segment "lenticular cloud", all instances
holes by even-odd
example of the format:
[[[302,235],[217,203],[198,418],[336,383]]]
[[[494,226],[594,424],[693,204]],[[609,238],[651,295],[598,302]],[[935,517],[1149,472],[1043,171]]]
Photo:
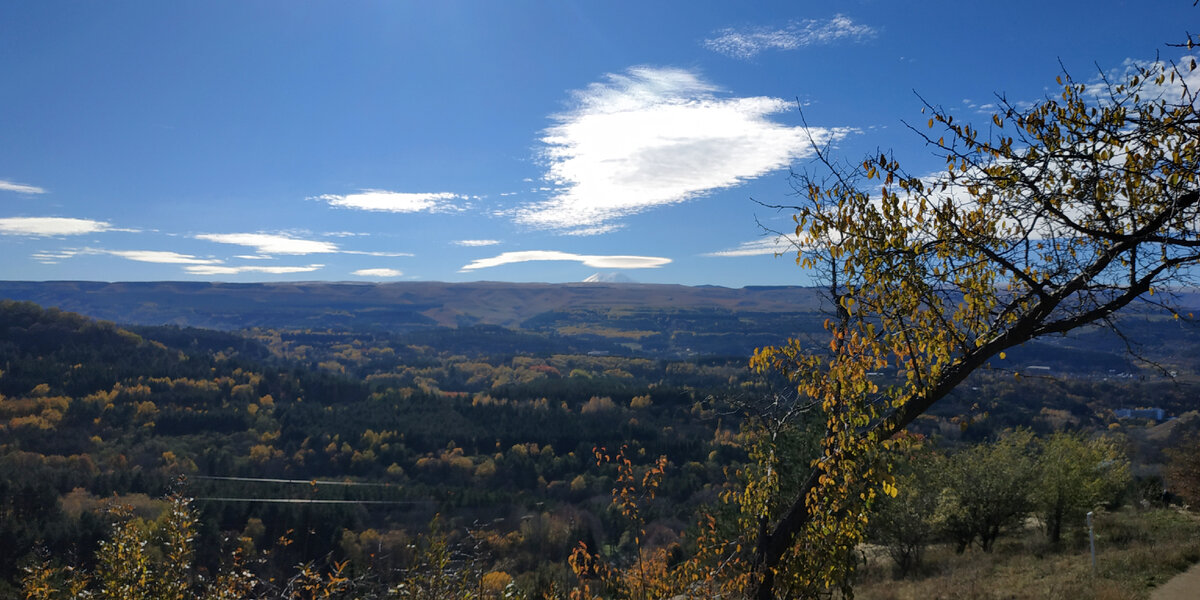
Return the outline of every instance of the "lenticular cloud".
[[[732,187],[785,166],[810,154],[813,146],[844,136],[848,131],[785,126],[768,118],[791,109],[788,101],[769,97],[719,97],[717,88],[688,70],[643,67],[616,74],[575,93],[575,108],[553,117],[555,124],[544,131],[542,156],[547,166],[545,178],[555,186],[552,197],[519,210],[518,221],[536,227],[572,232],[601,232],[615,229],[612,221],[658,206],[681,202],[721,189]]]

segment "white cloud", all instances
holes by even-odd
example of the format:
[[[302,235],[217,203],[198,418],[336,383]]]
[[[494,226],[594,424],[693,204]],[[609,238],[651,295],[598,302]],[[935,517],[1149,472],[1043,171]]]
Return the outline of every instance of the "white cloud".
[[[998,108],[996,104],[991,102],[985,103],[978,103],[971,99],[967,98],[962,100],[962,104],[967,108],[979,114],[990,115],[996,112],[997,108]]]
[[[784,236],[776,236],[774,237],[764,238],[742,243],[736,248],[702,254],[708,257],[739,257],[781,254],[795,252],[800,246],[795,239]]]
[[[1108,71],[1103,77],[1097,76],[1088,82],[1086,93],[1095,102],[1102,105],[1111,103],[1112,99],[1109,95],[1108,82],[1121,83],[1127,82],[1137,74],[1141,80],[1137,90],[1143,104],[1155,100],[1165,100],[1168,105],[1179,102],[1185,93],[1189,92],[1195,94],[1200,87],[1200,69],[1193,70],[1188,67],[1194,62],[1200,62],[1200,56],[1184,54],[1176,61],[1125,59],[1120,67]],[[1167,76],[1161,83],[1152,78],[1140,77],[1143,70],[1147,70],[1152,73],[1160,73],[1164,68]],[[1175,70],[1175,76],[1169,75]]]
[[[31,255],[34,259],[44,263],[51,264],[78,256],[112,255],[134,261],[163,264],[208,265],[223,263],[220,259],[203,258],[171,251],[141,250],[111,250],[98,248],[85,247],[81,248],[66,248],[50,251],[41,251]]]
[[[256,248],[259,255],[240,255],[236,257],[252,260],[260,260],[273,259],[272,254],[289,255],[298,255],[332,253],[392,258],[397,257],[410,257],[415,255],[405,252],[394,252],[346,250],[331,242],[298,238],[282,234],[244,233],[235,233],[231,234],[200,234],[193,237],[197,239]]]
[[[457,245],[467,247],[482,247],[496,245],[502,243],[498,240],[484,239],[478,239],[474,240],[459,240],[452,242]]]
[[[32,254],[32,258],[44,264],[58,264],[59,261],[69,259],[84,252],[78,249],[63,249],[54,251],[43,251]]]
[[[411,257],[415,255],[411,253],[399,252],[362,251],[343,250],[339,252],[343,254],[361,255],[377,257]]]
[[[46,190],[40,187],[12,182],[5,180],[0,180],[0,191],[9,191],[27,194],[42,194],[46,193]]]
[[[353,275],[365,277],[376,277],[385,278],[398,277],[403,275],[402,272],[394,269],[386,268],[371,268],[367,269],[362,269],[351,272]]]
[[[52,236],[77,235],[108,231],[112,229],[111,224],[107,222],[84,219],[49,217],[15,217],[13,218],[0,218],[0,235]]]
[[[600,235],[622,229],[625,225],[611,223],[592,227],[584,227],[572,229],[565,231],[563,235],[584,236]]]
[[[190,265],[183,268],[190,274],[197,275],[231,275],[247,273],[286,274],[317,271],[325,266],[321,264],[313,264],[305,266],[236,266],[214,265]]]
[[[169,264],[209,265],[223,262],[215,259],[204,259],[189,255],[168,251],[132,250],[110,250],[105,253],[135,261],[143,262]]]
[[[723,98],[716,96],[717,88],[689,70],[640,67],[623,74],[609,74],[607,80],[575,93],[576,108],[553,117],[557,123],[544,132],[546,178],[554,187],[548,200],[516,209],[516,220],[530,226],[582,233],[598,233],[611,230],[613,220],[657,206],[681,202],[764,175],[812,153],[812,143],[821,144],[843,137],[850,130],[790,127],[771,121],[768,116],[790,110],[790,102],[772,97]]]
[[[593,268],[629,269],[648,268],[655,268],[670,263],[672,259],[659,257],[631,256],[582,255],[557,251],[519,251],[515,252],[506,252],[494,257],[476,260],[461,268],[460,273],[483,268],[487,268],[516,263],[536,261],[576,261]]]
[[[327,201],[331,206],[364,210],[403,213],[426,212],[435,212],[456,209],[449,201],[457,199],[465,199],[465,197],[457,194],[443,192],[439,193],[405,193],[382,190],[367,189],[354,194],[342,195],[329,194],[318,196],[317,199]]]
[[[215,242],[256,248],[259,253],[271,254],[298,255],[339,252],[338,246],[330,242],[300,239],[278,234],[246,233],[234,233],[232,234],[200,234],[193,237],[197,239]]]
[[[715,37],[705,40],[703,44],[707,49],[739,59],[749,59],[766,50],[794,50],[802,47],[827,44],[844,39],[857,41],[874,36],[878,32],[872,27],[856,23],[848,17],[839,14],[828,20],[820,20],[812,19],[793,22],[783,29],[759,28],[745,28],[741,29],[729,28],[718,30]]]

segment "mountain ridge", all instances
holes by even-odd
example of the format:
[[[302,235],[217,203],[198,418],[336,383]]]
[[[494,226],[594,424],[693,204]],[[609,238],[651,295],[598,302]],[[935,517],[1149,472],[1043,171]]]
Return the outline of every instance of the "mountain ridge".
[[[372,316],[378,324],[389,323],[401,328],[460,325],[482,323],[515,328],[532,317],[551,311],[611,308],[648,309],[712,309],[775,313],[808,312],[821,309],[820,291],[815,288],[791,287],[760,289],[752,288],[694,287],[671,284],[619,283],[595,282],[591,283],[423,282],[370,283],[345,282],[222,283],[171,281],[154,282],[28,281],[0,281],[0,298],[29,301],[116,322],[144,325],[175,325],[237,330],[249,326],[313,326],[316,312],[351,327],[362,316]]]
[[[636,283],[395,282],[391,283],[343,282],[224,283],[171,281],[114,283],[79,281],[34,282],[0,281],[0,298],[30,302],[128,326],[174,326],[230,331],[262,329],[404,334],[427,331],[437,339],[436,329],[460,329],[467,336],[486,336],[487,326],[537,334],[584,350],[653,357],[748,356],[757,348],[784,343],[790,337],[818,347],[826,342],[823,324],[830,308],[823,289],[797,286],[758,286],[739,288]],[[1011,365],[1036,365],[1072,370],[1130,371],[1123,354],[1128,350],[1121,338],[1091,326],[1062,339],[1045,339],[1008,352]],[[1156,357],[1191,369],[1199,348],[1191,329],[1150,308],[1126,315],[1123,327],[1132,339],[1149,342]],[[1180,310],[1200,312],[1200,291],[1182,290],[1177,293]]]

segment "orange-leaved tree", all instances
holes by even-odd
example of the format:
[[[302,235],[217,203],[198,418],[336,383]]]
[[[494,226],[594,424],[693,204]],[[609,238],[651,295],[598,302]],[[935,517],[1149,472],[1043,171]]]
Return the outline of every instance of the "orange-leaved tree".
[[[624,446],[613,456],[603,447],[592,448],[597,466],[610,463],[616,467],[617,475],[612,492],[612,503],[630,524],[635,555],[631,565],[624,569],[613,568],[598,555],[592,554],[586,544],[580,542],[569,557],[569,564],[580,583],[568,596],[573,600],[589,600],[598,597],[592,587],[593,582],[623,597],[641,600],[669,596],[676,587],[673,578],[667,573],[667,551],[661,548],[651,550],[645,547],[646,529],[645,509],[647,503],[654,500],[668,464],[666,456],[660,456],[650,465],[639,470],[627,456],[628,448]]]

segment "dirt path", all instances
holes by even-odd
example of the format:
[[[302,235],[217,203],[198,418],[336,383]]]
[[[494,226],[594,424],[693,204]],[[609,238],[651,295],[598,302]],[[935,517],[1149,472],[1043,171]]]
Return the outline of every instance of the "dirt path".
[[[1200,598],[1200,564],[1196,564],[1186,571],[1176,576],[1163,585],[1152,592],[1149,600],[1195,600]]]

